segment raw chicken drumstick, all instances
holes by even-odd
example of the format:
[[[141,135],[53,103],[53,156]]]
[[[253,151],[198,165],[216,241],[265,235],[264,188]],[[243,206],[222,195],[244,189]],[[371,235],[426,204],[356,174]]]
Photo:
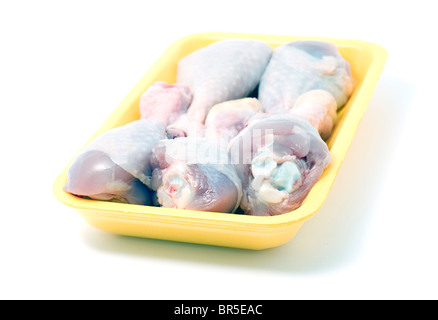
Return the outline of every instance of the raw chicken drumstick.
[[[153,187],[156,192],[158,204],[165,207],[221,212],[234,212],[239,206],[242,193],[240,181],[234,167],[229,161],[226,147],[229,141],[241,131],[249,118],[263,110],[259,101],[254,98],[243,98],[220,103],[212,107],[207,116],[205,123],[204,137],[181,137],[174,139],[160,141],[153,150],[154,156],[154,162]]]
[[[190,100],[190,91],[183,86],[169,86],[163,82],[159,82],[152,85],[142,96],[140,105],[141,119],[110,130],[104,133],[91,142],[77,155],[68,171],[67,182],[63,190],[79,196],[84,196],[100,200],[115,200],[126,203],[147,205],[152,204],[152,193],[149,188],[152,172],[150,161],[152,149],[157,142],[165,137],[165,127],[182,112],[186,110]]]
[[[311,188],[319,179],[323,171],[330,162],[330,154],[326,144],[321,138],[316,130],[304,119],[294,115],[281,114],[269,116],[253,121],[232,140],[229,145],[229,152],[231,160],[236,168],[242,183],[243,196],[240,206],[244,213],[250,215],[277,215],[292,211],[299,207]]]
[[[272,54],[272,48],[260,41],[241,39],[230,39],[216,42],[198,50],[181,59],[178,64],[177,77],[177,83],[188,86],[193,94],[193,99],[187,113],[167,128],[167,136],[171,138],[198,134],[202,130],[206,116],[212,106],[225,101],[244,98],[256,88]]]
[[[351,74],[350,64],[339,53],[335,45],[327,42],[313,41],[295,41],[280,46],[275,49],[263,75],[260,81],[258,93],[258,97],[264,108],[266,113],[285,113],[292,109],[298,97],[303,94],[311,90],[320,89],[325,90],[332,94],[337,104],[337,109],[341,108],[347,101],[353,90],[353,78]]]
[[[241,183],[233,165],[229,163],[227,149],[212,139],[192,137],[180,137],[173,139],[165,139],[159,142],[153,149],[152,164],[154,168],[152,179],[152,187],[156,192],[156,200],[160,206],[171,208],[187,209],[227,213],[235,211],[239,206],[242,194]]]
[[[126,203],[151,205],[151,193],[148,187],[151,171],[149,161],[152,148],[157,142],[165,137],[165,128],[159,120],[138,120],[119,127],[109,130],[94,140],[79,153],[69,169],[67,183],[63,190],[79,196],[86,196],[99,200],[118,200]]]

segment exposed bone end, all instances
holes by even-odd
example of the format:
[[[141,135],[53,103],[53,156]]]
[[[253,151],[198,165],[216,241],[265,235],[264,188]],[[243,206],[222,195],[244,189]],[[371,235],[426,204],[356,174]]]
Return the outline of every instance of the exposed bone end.
[[[254,158],[251,164],[251,169],[253,178],[251,186],[258,197],[266,203],[269,204],[279,204],[289,197],[288,195],[298,189],[302,183],[302,173],[299,166],[296,162],[296,159],[282,162],[282,159],[276,157],[272,154],[266,152],[262,152]]]
[[[157,195],[158,201],[162,207],[186,209],[194,197],[195,193],[188,181],[187,177],[186,172],[179,170],[175,170],[169,169],[163,178],[162,183],[157,190]]]
[[[140,111],[141,119],[153,119],[158,120],[166,126],[176,121],[180,115],[186,113],[189,106],[192,100],[192,94],[190,90],[187,86],[180,84],[168,84],[162,81],[157,81],[150,86],[142,95],[140,99]]]
[[[290,113],[300,116],[308,120],[315,129],[317,129],[322,139],[327,140],[330,136],[334,126],[337,121],[337,103],[332,94],[325,90],[316,89],[306,92],[299,97],[290,111]]]

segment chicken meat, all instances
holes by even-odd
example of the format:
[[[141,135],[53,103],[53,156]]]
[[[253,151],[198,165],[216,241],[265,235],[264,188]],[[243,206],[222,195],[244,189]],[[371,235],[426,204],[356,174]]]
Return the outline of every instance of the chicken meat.
[[[127,203],[148,205],[152,203],[151,192],[149,188],[151,173],[150,158],[153,146],[165,136],[165,128],[161,122],[157,120],[141,119],[107,131],[92,141],[77,155],[68,171],[67,180],[64,190],[78,196],[84,196],[99,200],[113,200]]]
[[[88,197],[93,199],[118,201],[126,203],[148,205],[152,204],[152,193],[150,189],[152,170],[150,162],[153,147],[159,141],[165,138],[165,128],[188,109],[191,99],[191,91],[183,85],[171,85],[160,81],[152,84],[141,96],[139,108],[141,119],[107,131],[92,141],[77,155],[68,171],[67,180],[64,190],[75,195]]]
[[[173,139],[165,139],[159,142],[153,149],[152,163],[154,168],[152,179],[152,187],[156,194],[156,204],[163,207],[229,213],[234,212],[239,206],[242,194],[241,183],[233,165],[229,162],[227,150],[223,146],[208,138],[190,137],[180,137]]]
[[[182,114],[186,113],[189,106],[192,100],[192,94],[190,90],[187,86],[180,84],[171,84],[161,81],[157,81],[150,86],[142,95],[140,99],[140,111],[141,119],[153,119],[158,120],[163,123],[164,126],[174,123]]]
[[[232,100],[220,103],[212,107],[207,116],[205,122],[205,129],[204,136],[210,139],[220,140],[227,143],[239,133],[246,125],[251,118],[257,114],[263,112],[263,108],[260,102],[255,98],[241,98],[243,99]]]
[[[222,102],[246,97],[256,88],[272,54],[272,48],[263,42],[254,40],[242,39],[231,39],[216,42],[200,49],[186,56],[179,61],[177,71],[177,82],[189,87],[193,95],[193,99],[186,114],[182,115],[178,120],[167,128],[167,137],[172,138],[199,134],[203,129],[205,119],[211,107]]]
[[[325,90],[332,94],[337,104],[337,109],[341,108],[346,102],[353,91],[354,83],[349,62],[342,57],[335,44],[319,41],[295,41],[280,46],[275,49],[263,75],[260,81],[258,93],[258,98],[262,104],[266,112],[271,113],[285,113],[292,109],[298,97],[308,91],[318,89]]]
[[[333,128],[337,121],[337,104],[332,94],[325,90],[317,89],[315,90],[311,90],[299,96],[293,107],[289,112],[302,117],[309,121],[314,128],[318,131],[323,140],[327,140],[330,136]]]
[[[312,187],[319,179],[323,171],[330,162],[330,154],[326,144],[315,129],[307,120],[291,114],[271,115],[266,115],[261,118],[253,121],[230,142],[228,149],[231,161],[234,165],[242,183],[243,196],[240,206],[245,214],[262,216],[283,214],[298,208]]]

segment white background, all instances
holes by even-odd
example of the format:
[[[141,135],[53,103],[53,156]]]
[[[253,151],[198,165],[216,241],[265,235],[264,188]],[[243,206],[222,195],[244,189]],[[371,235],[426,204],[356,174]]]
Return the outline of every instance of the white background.
[[[436,10],[431,7],[432,1],[217,1],[0,1],[0,81],[1,131],[0,182],[1,194],[0,221],[0,298],[5,299],[438,299],[438,237],[437,132],[438,106]],[[206,31],[219,31],[358,39],[378,43],[389,51],[388,60],[371,101],[327,200],[320,211],[303,226],[293,240],[282,246],[264,251],[251,251],[163,241],[115,236],[91,227],[72,209],[58,202],[52,192],[53,180],[140,78],[172,42],[187,35]]]

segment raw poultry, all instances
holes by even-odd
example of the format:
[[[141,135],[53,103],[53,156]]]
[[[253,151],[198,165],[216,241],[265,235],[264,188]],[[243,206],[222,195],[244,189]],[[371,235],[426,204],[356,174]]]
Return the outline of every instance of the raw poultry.
[[[230,40],[219,41],[196,51],[181,59],[178,64],[177,77],[177,83],[183,84],[189,87],[193,94],[193,100],[187,113],[166,129],[170,138],[192,135],[198,135],[203,128],[205,118],[212,107],[219,103],[245,97],[253,91],[258,84],[272,53],[271,47],[260,41],[241,39],[234,39]]]
[[[232,39],[219,41],[195,51],[180,60],[175,84],[169,84],[159,81],[151,85],[141,97],[139,107],[141,119],[122,127],[111,130],[91,142],[78,156],[71,166],[65,190],[76,195],[102,200],[115,200],[129,203],[161,206],[173,208],[258,215],[279,215],[297,209],[330,162],[330,153],[326,143],[337,121],[337,110],[346,103],[353,90],[354,83],[349,64],[339,53],[334,44],[315,41],[296,41],[282,45],[274,49],[261,41]]]
[[[186,87],[179,85],[170,86],[162,82],[154,83],[142,96],[140,104],[141,119],[113,129],[106,132],[95,139],[78,154],[69,169],[67,180],[64,190],[78,196],[84,196],[99,200],[114,200],[127,203],[148,205],[152,204],[152,193],[149,188],[152,172],[150,161],[152,150],[157,142],[165,138],[165,127],[182,113],[186,111],[191,99],[190,91]]]

